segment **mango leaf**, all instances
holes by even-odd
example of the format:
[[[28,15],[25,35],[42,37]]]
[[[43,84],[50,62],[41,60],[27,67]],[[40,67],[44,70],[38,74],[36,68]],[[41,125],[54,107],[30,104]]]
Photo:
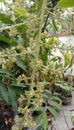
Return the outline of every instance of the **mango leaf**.
[[[43,0],[37,0],[37,11],[40,12],[43,2]]]
[[[4,49],[11,47],[10,46],[10,41],[7,37],[1,36],[0,37],[0,46],[1,50]]]
[[[59,102],[61,102],[61,99],[60,98],[56,96],[52,96],[52,100]],[[58,95],[59,95],[59,94],[58,93]]]
[[[14,92],[15,91],[13,91],[9,88],[7,89],[5,85],[1,82],[0,83],[0,96],[1,100],[5,101],[7,103],[12,105],[13,109],[16,109],[17,107],[17,103],[16,96]]]
[[[0,74],[6,74],[6,76],[10,76],[13,77],[13,76],[10,72],[5,69],[0,69]]]
[[[14,24],[13,21],[9,18],[10,17],[5,14],[0,13],[0,21],[1,21],[6,24]]]
[[[0,0],[0,2],[5,2],[5,0]]]
[[[29,17],[29,13],[24,9],[16,7],[14,7],[13,10],[21,16],[25,17],[25,18]]]
[[[8,89],[7,93],[8,91],[9,103],[11,104],[13,108],[13,109],[17,109],[17,100],[16,95],[13,90],[12,91],[9,87]]]
[[[26,71],[26,70],[23,60],[20,59],[19,56],[16,56],[16,62],[17,66],[18,66],[24,70]]]
[[[52,107],[48,106],[47,108],[54,117],[54,118],[58,117],[58,114]]]
[[[57,5],[57,7],[61,8],[65,8],[74,7],[74,0],[60,0]]]
[[[24,33],[24,35],[27,29],[27,27],[25,25],[23,28],[23,25],[21,25],[17,27],[17,29],[20,33]]]
[[[24,88],[26,87],[24,83],[18,83],[20,84],[14,83],[12,83],[11,86],[19,87]]]
[[[54,42],[54,37],[50,37],[52,38],[49,38],[48,43],[50,45],[52,45]]]
[[[38,115],[40,116],[37,116],[36,120],[36,124],[39,124],[42,119],[42,114]]]
[[[33,108],[32,107],[31,112],[38,111],[42,111],[43,109],[43,107],[39,107],[37,108]]]
[[[2,41],[6,43],[10,43],[10,42],[9,38],[2,36],[0,36],[0,41]]]
[[[9,102],[8,97],[7,90],[5,86],[1,81],[0,83],[0,97],[2,100],[7,102],[8,104]]]
[[[69,65],[70,61],[70,53],[68,52],[66,52],[64,56],[65,62],[65,67]]]
[[[49,95],[44,94],[42,95],[44,99],[44,100],[49,99]]]
[[[61,107],[59,103],[61,102],[57,103],[57,101],[49,101],[49,104],[54,107],[58,109],[61,109]]]
[[[44,130],[47,130],[48,126],[48,120],[46,112],[43,112],[42,115],[43,126]]]
[[[42,48],[40,48],[40,56],[43,61],[44,65],[46,65],[48,57],[49,49],[48,48],[44,48],[44,52],[42,52]]]
[[[17,86],[11,84],[10,88],[16,93],[16,94],[21,95],[19,94],[24,95],[24,89],[20,86],[21,87]]]
[[[51,91],[46,89],[45,89],[44,93],[45,91],[46,94],[51,96]]]

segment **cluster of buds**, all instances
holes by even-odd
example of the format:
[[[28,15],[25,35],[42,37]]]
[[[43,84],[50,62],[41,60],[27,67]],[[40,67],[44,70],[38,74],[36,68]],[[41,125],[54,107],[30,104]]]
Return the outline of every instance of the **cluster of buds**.
[[[38,23],[37,16],[35,15],[31,15],[31,21],[26,24],[26,25],[28,28],[27,32],[28,30],[28,34],[32,35],[34,32],[34,34],[38,31],[38,27],[39,21]]]
[[[3,59],[2,64],[2,68],[9,70],[11,70],[13,68],[13,64],[15,59],[16,58],[12,59],[12,62],[10,58],[6,59]]]
[[[31,113],[30,112],[30,108],[27,107],[27,105],[24,107],[20,106],[19,108],[18,106],[18,113],[23,115],[22,116],[21,118],[19,115],[16,115],[14,119],[15,123],[12,127],[12,130],[19,130],[20,126],[23,128],[26,127],[34,128],[36,124],[32,117]],[[22,95],[18,98],[18,102],[21,103],[23,102],[21,101],[23,101],[25,97]]]
[[[38,62],[35,58],[35,60],[32,60],[29,64],[32,68],[36,68],[36,70],[40,70],[40,68],[41,68],[43,64],[42,60],[38,60]]]
[[[27,83],[28,77],[27,78],[25,74],[21,74],[23,75],[19,75],[17,79],[16,78],[17,83],[21,83],[19,82],[24,81]]]
[[[18,99],[19,104],[22,104],[22,102],[25,98],[25,96],[24,95],[20,95],[20,97]]]
[[[22,60],[25,60],[25,55],[27,54],[27,50],[26,49],[23,45],[18,45],[16,48],[16,50],[21,54],[19,55]]]
[[[3,52],[0,51],[0,64],[2,64],[3,60]]]
[[[39,70],[41,68],[43,64],[42,60],[37,60],[36,62],[36,66]]]
[[[13,66],[13,62],[14,64],[16,62],[16,58],[15,57],[16,51],[14,47],[10,48],[12,49],[7,49],[0,52],[1,56],[0,57],[0,62],[1,60],[0,64],[2,64],[2,68],[9,70],[11,70]],[[12,57],[12,61],[11,59]]]
[[[15,36],[17,33],[17,29],[15,28],[11,28],[9,32],[9,36]]]

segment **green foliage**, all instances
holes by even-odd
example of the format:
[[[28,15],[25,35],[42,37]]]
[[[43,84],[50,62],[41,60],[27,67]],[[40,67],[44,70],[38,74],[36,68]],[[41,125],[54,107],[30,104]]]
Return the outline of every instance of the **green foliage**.
[[[16,7],[13,8],[15,12],[19,14],[19,16],[21,16],[27,18],[29,15],[29,13],[24,9]]]
[[[16,58],[16,62],[17,66],[18,66],[22,69],[26,71],[26,70],[23,60],[20,59],[18,55]]]
[[[37,0],[37,11],[40,12],[42,7],[43,1],[44,0]]]
[[[14,24],[14,23],[10,18],[10,17],[5,14],[0,13],[0,19],[3,23],[8,24]]]
[[[48,59],[49,49],[50,48],[45,48],[43,46],[43,48],[40,49],[40,56],[43,61],[44,65],[46,65]],[[44,53],[43,51],[42,53],[43,50],[41,50],[44,48]]]
[[[0,69],[0,75],[1,75],[11,78],[9,79],[13,78],[13,76],[8,70],[4,69]]]
[[[0,98],[4,100],[8,103],[9,103],[7,93],[6,94],[7,90],[2,82],[1,84],[0,82]]]
[[[25,91],[24,93],[24,86],[26,86],[22,83],[18,84],[17,83],[15,84],[11,84],[10,88],[18,95],[24,95]]]
[[[58,117],[58,114],[57,113],[52,107],[48,106],[47,108],[50,113],[56,118]]]
[[[71,57],[70,59],[71,56],[69,52],[65,53],[64,57],[65,63],[65,68],[68,64],[69,66],[70,61]]]
[[[37,116],[36,123],[40,125],[39,126],[37,129],[39,129],[40,126],[40,130],[42,129],[43,130],[47,130],[48,128],[48,120],[46,112],[41,113],[38,117]]]
[[[33,1],[33,5],[27,3],[26,1],[18,0],[13,3],[12,11],[8,4],[7,3],[8,8],[7,10],[10,14],[11,15],[7,15],[7,13],[0,14],[1,26],[0,30],[1,32],[0,40],[2,45],[3,41],[6,46],[6,42],[9,46],[7,48],[3,46],[3,50],[1,46],[0,57],[0,82],[1,82],[0,86],[0,90],[1,100],[3,100],[12,105],[15,110],[17,108],[17,104],[16,95],[18,95],[18,99],[20,106],[21,106],[19,110],[23,116],[21,117],[23,118],[21,123],[19,127],[19,130],[21,126],[21,130],[22,129],[24,121],[27,126],[36,127],[34,126],[35,122],[32,118],[32,113],[36,111],[40,111],[41,114],[37,115],[36,124],[37,125],[39,125],[41,129],[47,130],[48,128],[48,123],[47,110],[55,119],[58,115],[57,110],[61,110],[60,104],[60,100],[58,96],[58,94],[55,94],[51,91],[54,85],[57,86],[63,90],[71,90],[69,85],[65,83],[62,82],[64,69],[62,63],[60,63],[59,58],[59,57],[53,55],[52,52],[59,48],[59,51],[63,52],[63,50],[62,46],[59,42],[55,37],[55,36],[50,37],[48,41],[46,40],[46,36],[47,34],[42,33],[42,28],[44,24],[45,20],[47,16],[47,12],[50,10],[46,8],[47,3],[46,0],[41,0]],[[57,20],[55,19],[56,15],[55,15],[57,11],[55,11],[56,9],[52,11],[51,12],[50,18],[48,24],[50,23],[52,25],[55,32],[55,34],[58,29],[57,24]],[[69,56],[65,54],[65,68],[69,63]],[[61,80],[61,83],[57,83],[58,80]],[[7,83],[7,79],[10,81],[8,85]],[[26,100],[26,105],[24,105],[24,100]],[[58,4],[59,7],[59,4],[61,1]],[[54,15],[54,17],[51,16]]]
[[[6,88],[6,87],[1,81],[0,83],[0,99],[4,101],[8,104],[11,104],[14,110],[18,109],[17,108],[17,99],[15,94],[14,91],[13,92],[10,88]]]
[[[61,108],[60,104],[58,103],[57,103],[56,99],[55,101],[49,101],[49,104],[55,108],[56,109],[60,110]],[[52,98],[53,98],[53,97],[52,96]]]
[[[43,112],[42,115],[43,126],[44,130],[47,130],[48,126],[48,119],[46,113],[47,112]]]
[[[10,44],[10,42],[9,38],[8,38],[4,36],[0,36],[0,41],[3,42]]]
[[[5,2],[5,0],[0,0],[0,2]]]
[[[64,8],[74,7],[74,1],[72,0],[60,0],[57,5],[57,7]]]

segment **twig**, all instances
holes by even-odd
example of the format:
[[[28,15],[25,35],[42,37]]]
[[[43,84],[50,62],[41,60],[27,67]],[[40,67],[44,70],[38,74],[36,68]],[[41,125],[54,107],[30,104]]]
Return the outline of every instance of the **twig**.
[[[42,31],[43,33],[45,29],[47,24],[50,13],[51,12],[49,12],[46,18],[44,25],[42,29]]]
[[[34,20],[29,20],[29,19],[25,21],[24,22],[15,24],[13,25],[7,26],[7,25],[4,27],[0,28],[0,32],[1,31],[5,30],[10,29],[21,26],[22,25],[27,24],[25,23],[32,21],[30,22],[34,22]],[[36,18],[35,20],[37,20]]]

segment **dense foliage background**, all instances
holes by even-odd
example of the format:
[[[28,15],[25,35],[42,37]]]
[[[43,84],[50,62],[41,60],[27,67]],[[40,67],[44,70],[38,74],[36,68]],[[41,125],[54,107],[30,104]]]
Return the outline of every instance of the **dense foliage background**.
[[[63,0],[60,1],[60,2],[52,0],[30,0],[26,1],[22,0],[16,0],[9,2],[5,1],[7,0],[2,0],[1,2],[0,15],[0,93],[1,107],[3,108],[4,112],[2,116],[1,120],[4,119],[4,126],[1,125],[2,129],[6,128],[5,127],[9,130],[12,125],[12,130],[17,130],[17,128],[21,130],[25,127],[41,130],[42,129],[47,130],[48,128],[48,122],[51,117],[57,118],[57,109],[61,109],[59,102],[61,101],[59,97],[59,94],[54,91],[58,88],[57,87],[61,88],[62,93],[63,92],[67,91],[71,92],[71,82],[67,82],[65,81],[64,72],[67,66],[68,68],[72,66],[74,62],[74,48],[70,46],[67,47],[58,40],[57,32],[62,30],[63,29],[67,29],[71,30],[71,24],[73,29],[73,22],[72,16],[73,8],[69,9],[65,9],[57,8],[64,6],[64,7],[68,7],[68,0],[67,3],[63,5]],[[62,63],[62,59],[60,56],[56,56],[52,53],[58,49],[60,51],[64,60],[64,64]],[[13,114],[8,113],[9,109],[7,108],[11,108],[11,113],[14,112],[13,117],[10,116]],[[47,41],[47,36],[48,32],[51,36]],[[2,109],[1,108],[1,112],[0,115],[2,113]],[[2,102],[4,103],[2,106]],[[11,126],[10,124],[11,121]]]

